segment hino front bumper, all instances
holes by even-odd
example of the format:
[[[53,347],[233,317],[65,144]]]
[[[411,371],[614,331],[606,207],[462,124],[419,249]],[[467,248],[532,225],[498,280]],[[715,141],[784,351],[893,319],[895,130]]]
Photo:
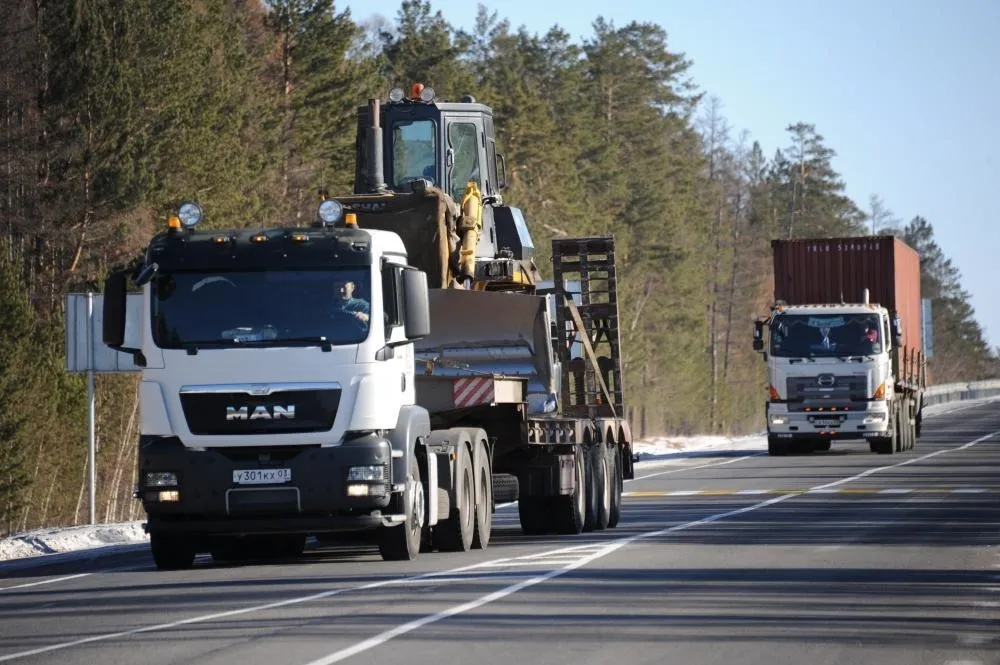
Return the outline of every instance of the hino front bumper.
[[[767,407],[767,430],[769,436],[790,439],[823,436],[843,438],[861,438],[884,437],[889,429],[889,403],[885,401],[870,401],[852,406],[832,409],[828,407],[807,407],[800,404],[791,404],[783,402],[768,402]]]

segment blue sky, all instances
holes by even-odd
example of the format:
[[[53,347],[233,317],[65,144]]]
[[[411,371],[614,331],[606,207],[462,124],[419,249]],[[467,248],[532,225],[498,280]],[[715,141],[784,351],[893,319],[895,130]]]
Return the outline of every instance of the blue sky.
[[[962,273],[962,282],[993,347],[1000,344],[1000,102],[1000,0],[843,0],[835,3],[812,0],[635,0],[552,2],[521,0],[491,0],[481,3],[516,25],[541,33],[557,23],[579,41],[591,35],[592,20],[601,15],[621,26],[633,20],[657,23],[667,31],[670,50],[683,53],[692,61],[691,78],[704,92],[718,97],[735,136],[744,129],[770,154],[787,144],[786,125],[800,121],[812,123],[836,154],[833,165],[843,176],[849,196],[867,210],[870,194],[878,194],[896,217],[906,221],[919,214],[932,223],[938,243]],[[432,0],[432,6],[456,27],[472,28],[477,5],[454,0]],[[339,3],[360,20],[377,13],[394,19],[400,4],[352,1]]]

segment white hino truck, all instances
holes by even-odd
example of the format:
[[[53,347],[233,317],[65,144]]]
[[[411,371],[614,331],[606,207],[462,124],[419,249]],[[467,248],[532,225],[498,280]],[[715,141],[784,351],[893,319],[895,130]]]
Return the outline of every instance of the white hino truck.
[[[774,303],[768,316],[755,322],[754,347],[767,360],[768,394],[765,410],[769,455],[783,455],[793,451],[829,450],[834,440],[867,439],[871,453],[890,454],[911,449],[920,435],[925,369],[921,340],[920,266],[918,254],[896,237],[870,237],[781,240],[772,241],[774,269]]]
[[[200,551],[222,561],[251,556],[297,556],[311,534],[325,542],[371,538],[385,560],[406,560],[430,550],[460,551],[488,546],[496,502],[516,500],[524,534],[571,533],[615,527],[621,517],[623,479],[633,477],[631,435],[624,414],[618,327],[614,240],[609,236],[556,239],[552,248],[552,288],[541,289],[530,236],[520,211],[502,203],[505,163],[495,151],[491,110],[467,97],[456,103],[437,103],[431,90],[417,85],[409,96],[396,89],[385,104],[374,100],[359,109],[355,193],[323,199],[311,226],[198,228],[203,212],[196,203],[183,204],[135,262],[112,272],[104,284],[104,344],[132,356],[141,370],[137,498],[143,502],[154,561],[160,569],[189,568]]]

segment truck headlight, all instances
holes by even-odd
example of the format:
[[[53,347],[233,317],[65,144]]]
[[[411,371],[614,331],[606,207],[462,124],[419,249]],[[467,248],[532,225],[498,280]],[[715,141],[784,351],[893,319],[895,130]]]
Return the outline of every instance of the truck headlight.
[[[875,424],[885,422],[887,418],[888,413],[874,412],[866,414],[864,420],[864,424]]]
[[[177,475],[173,472],[147,472],[144,477],[146,487],[178,487]]]
[[[788,420],[787,416],[783,415],[770,415],[769,420],[770,424],[775,425],[782,425],[787,424]]]
[[[347,482],[385,482],[385,465],[371,465],[369,466],[356,466],[348,468]]]

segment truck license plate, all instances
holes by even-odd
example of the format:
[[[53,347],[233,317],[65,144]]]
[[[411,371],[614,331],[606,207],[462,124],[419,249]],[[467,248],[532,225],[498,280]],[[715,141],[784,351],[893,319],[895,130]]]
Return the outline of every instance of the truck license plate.
[[[258,484],[285,483],[291,481],[291,470],[287,468],[280,468],[276,469],[265,469],[233,470],[233,482],[236,484]]]
[[[817,418],[812,421],[815,426],[838,426],[841,424],[841,420],[838,418]]]

